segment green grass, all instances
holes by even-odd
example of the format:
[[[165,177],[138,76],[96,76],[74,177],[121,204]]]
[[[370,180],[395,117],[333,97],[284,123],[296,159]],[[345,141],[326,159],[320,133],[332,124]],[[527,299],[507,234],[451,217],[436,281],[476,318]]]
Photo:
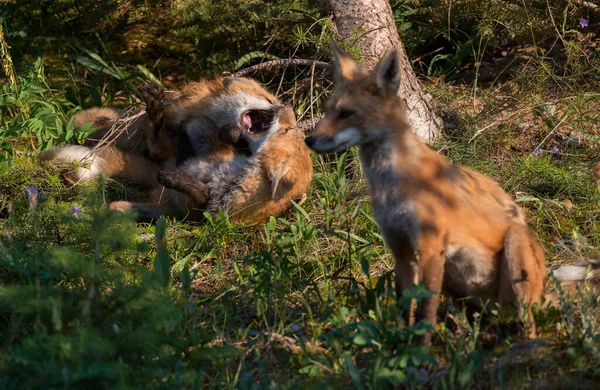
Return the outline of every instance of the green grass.
[[[353,150],[329,163],[315,157],[316,177],[306,203],[256,228],[240,228],[219,220],[198,224],[169,220],[166,225],[164,253],[157,248],[154,226],[137,225],[107,213],[106,203],[123,196],[122,185],[115,183],[70,187],[27,157],[15,159],[0,172],[13,211],[1,222],[6,233],[2,240],[4,282],[0,297],[6,330],[27,323],[31,327],[3,333],[6,347],[1,368],[6,375],[18,371],[32,374],[4,380],[39,388],[42,378],[52,378],[51,386],[81,386],[94,379],[107,386],[203,386],[218,388],[282,387],[379,388],[394,384],[419,389],[426,381],[435,388],[466,388],[475,383],[486,383],[493,387],[528,388],[557,381],[591,387],[598,377],[598,332],[595,324],[596,302],[588,292],[573,304],[536,314],[543,338],[550,340],[550,350],[517,366],[510,364],[497,368],[495,358],[501,358],[513,344],[523,341],[514,330],[514,318],[499,317],[494,311],[472,319],[463,309],[444,306],[431,350],[415,345],[410,334],[419,334],[425,323],[413,329],[399,328],[391,271],[394,264],[375,225],[364,181]],[[515,157],[510,164],[490,173],[498,178],[519,176],[507,188],[530,193],[525,203],[531,224],[541,236],[547,249],[549,264],[571,261],[594,252],[598,245],[597,194],[589,176],[581,176],[548,158]],[[47,194],[38,211],[30,209],[23,189],[33,183]],[[125,324],[133,335],[113,340],[110,329]],[[455,151],[471,145],[449,138],[442,141]],[[169,337],[193,350],[202,349],[201,359],[172,342]],[[102,298],[97,301],[87,296],[94,281]],[[569,212],[557,199],[567,195],[574,206]],[[80,206],[82,215],[71,215],[71,204]],[[86,310],[94,310],[97,318],[89,320]],[[123,304],[116,319],[112,309]],[[347,178],[347,163],[355,177]],[[454,314],[444,321],[445,309]],[[93,261],[99,252],[100,265]]]
[[[442,302],[431,347],[420,347],[413,340],[430,325],[398,326],[406,302],[396,303],[393,282],[394,262],[373,219],[367,188],[355,149],[334,157],[313,156],[315,174],[307,201],[257,227],[244,228],[211,218],[202,224],[166,219],[155,225],[134,224],[128,215],[110,214],[106,206],[113,200],[144,198],[144,190],[117,180],[73,186],[64,182],[58,172],[36,161],[37,152],[54,144],[83,140],[90,128],[73,129],[70,116],[82,106],[104,103],[125,106],[138,102],[136,92],[142,81],[167,67],[151,53],[172,44],[174,53],[194,53],[194,60],[179,69],[180,58],[164,59],[177,70],[197,76],[199,64],[210,65],[204,76],[232,62],[232,47],[206,50],[207,38],[182,48],[169,40],[189,37],[189,31],[198,31],[203,7],[197,10],[171,35],[144,51],[151,59],[133,55],[116,64],[78,46],[57,50],[52,45],[43,61],[22,61],[11,82],[3,83],[0,110],[0,385],[4,388],[353,388],[507,388],[596,388],[600,380],[600,339],[597,292],[584,285],[575,299],[565,299],[561,306],[534,313],[546,348],[512,355],[522,341],[513,317],[490,307],[486,313],[471,314],[459,303]],[[556,30],[538,20],[546,5],[529,10],[537,25],[516,28],[520,42],[531,45],[515,61],[519,71],[497,68],[497,81],[462,83],[432,78],[423,83],[443,111],[456,113],[460,120],[432,146],[451,160],[492,176],[525,209],[528,221],[545,248],[548,268],[598,256],[600,245],[600,187],[591,173],[591,166],[600,159],[600,133],[598,129],[600,62],[590,39],[571,31],[557,60],[548,55]],[[503,1],[494,1],[487,12],[474,0],[456,8],[451,25],[456,54],[429,61],[433,74],[466,73],[477,67],[469,61],[500,57],[502,35],[528,13],[513,19],[501,13]],[[290,23],[315,23],[315,14],[290,8],[281,20],[263,24],[231,26],[234,35],[242,27],[258,42],[266,31],[281,31],[278,51],[287,43],[305,53],[324,52],[329,21],[292,29]],[[445,30],[448,10],[438,4],[414,8],[410,2],[394,2],[397,19],[406,28],[405,43],[417,55],[421,44]],[[313,90],[306,87],[311,75],[296,74],[276,77],[267,72],[264,79],[297,107],[307,110],[311,98],[331,87],[319,78]],[[99,52],[116,60],[125,41],[113,41]],[[39,206],[30,207],[25,190],[32,185],[39,187]],[[224,35],[235,12],[212,20]],[[147,10],[140,6],[127,23],[145,20]],[[580,15],[568,8],[564,14],[572,26]],[[509,26],[493,37],[488,30],[491,24]],[[186,2],[186,8],[201,3],[212,13],[220,11],[201,2]],[[152,41],[133,27],[135,39]],[[429,293],[415,287],[414,297],[423,298]],[[472,15],[486,16],[478,29]],[[468,42],[489,42],[476,50]],[[318,99],[313,108],[317,114],[324,100]],[[73,204],[83,212],[74,216]],[[63,58],[65,49],[73,58]]]

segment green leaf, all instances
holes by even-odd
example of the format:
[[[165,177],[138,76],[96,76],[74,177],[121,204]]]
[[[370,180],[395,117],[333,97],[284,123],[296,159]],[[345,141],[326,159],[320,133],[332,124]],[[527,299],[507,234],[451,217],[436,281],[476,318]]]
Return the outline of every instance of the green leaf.
[[[191,276],[190,274],[188,265],[186,264],[183,268],[181,275],[181,279],[183,287],[185,291],[189,291],[191,286]]]
[[[407,382],[407,378],[405,374],[402,370],[393,370],[386,367],[379,367],[376,373],[377,378],[386,380],[394,386],[399,386]]]
[[[162,85],[161,81],[148,69],[145,66],[141,65],[137,65],[137,69],[138,69],[140,73],[148,79],[153,81],[161,85]]]
[[[156,232],[157,250],[157,254],[154,263],[155,274],[157,279],[162,286],[165,287],[168,285],[170,276],[170,259],[167,248],[163,241],[165,235],[166,229],[166,222],[164,217],[160,217],[157,224],[155,234]]]
[[[364,387],[361,381],[360,374],[357,368],[348,352],[344,352],[343,354],[345,362],[354,385],[356,389],[364,389]]]
[[[358,346],[362,347],[366,346],[370,344],[370,340],[369,340],[361,333],[362,334],[357,334],[353,339],[353,343]]]
[[[532,202],[541,203],[540,199],[536,197],[532,196],[525,196],[515,199],[515,203]]]
[[[360,260],[362,272],[368,277],[366,278],[370,278],[370,266],[368,260],[364,257],[366,256],[361,256]]]
[[[158,219],[155,230],[155,235],[158,241],[164,239],[166,231],[166,219],[162,216]]]

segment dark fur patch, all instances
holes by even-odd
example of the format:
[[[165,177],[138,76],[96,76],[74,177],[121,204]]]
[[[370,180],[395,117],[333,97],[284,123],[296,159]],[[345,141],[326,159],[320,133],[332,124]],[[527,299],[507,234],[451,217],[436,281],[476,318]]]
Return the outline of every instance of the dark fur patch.
[[[185,131],[169,131],[172,137],[176,156],[176,162],[178,166],[194,155],[194,151],[192,146],[192,142],[190,141],[189,137]]]
[[[139,205],[133,205],[131,209],[135,214],[137,222],[146,223],[155,223],[160,216],[164,214],[164,210],[159,206]]]
[[[435,177],[437,179],[443,178],[448,180],[454,182],[460,179],[460,168],[453,164],[445,165],[441,165],[437,170]]]
[[[520,214],[520,212],[518,206],[514,204],[513,203],[510,207],[508,214],[511,218],[517,218]]]
[[[243,129],[238,123],[231,123],[221,127],[218,132],[218,137],[221,142],[228,145],[232,145],[239,141],[242,133]]]
[[[434,222],[428,221],[422,221],[420,226],[422,235],[434,236],[439,234],[439,230],[437,226]]]
[[[210,192],[208,186],[204,183],[196,179],[191,175],[187,173],[179,171],[167,169],[159,169],[157,172],[157,179],[159,183],[170,189],[172,189],[182,193],[193,199],[197,207],[201,208],[205,207],[208,202]]]
[[[528,273],[525,269],[521,269],[521,277],[520,279],[516,279],[513,281],[514,283],[525,282],[528,280]]]

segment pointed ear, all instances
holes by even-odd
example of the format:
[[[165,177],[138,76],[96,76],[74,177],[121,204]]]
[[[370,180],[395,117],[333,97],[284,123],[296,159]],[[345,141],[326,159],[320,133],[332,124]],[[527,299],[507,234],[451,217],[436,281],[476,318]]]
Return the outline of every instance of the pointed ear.
[[[363,70],[360,66],[350,55],[338,46],[332,38],[330,44],[331,49],[334,59],[334,79],[336,84],[345,80],[350,80],[363,73]]]
[[[288,192],[293,188],[294,183],[292,179],[292,175],[288,175],[289,167],[287,163],[281,163],[277,168],[272,174],[271,178],[272,190],[272,198],[275,203],[279,202],[285,195]]]
[[[395,93],[397,93],[400,87],[401,82],[400,61],[400,56],[396,50],[389,50],[386,54],[376,66],[372,73],[375,75],[375,80],[378,88]]]

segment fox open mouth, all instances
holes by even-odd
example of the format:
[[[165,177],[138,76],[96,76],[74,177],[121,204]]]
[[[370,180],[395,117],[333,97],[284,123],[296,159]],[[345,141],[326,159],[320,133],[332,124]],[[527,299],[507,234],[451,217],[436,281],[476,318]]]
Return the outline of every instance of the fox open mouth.
[[[244,112],[241,116],[241,123],[245,131],[251,133],[257,133],[266,132],[269,128],[274,120],[276,114],[275,110],[252,109]]]

